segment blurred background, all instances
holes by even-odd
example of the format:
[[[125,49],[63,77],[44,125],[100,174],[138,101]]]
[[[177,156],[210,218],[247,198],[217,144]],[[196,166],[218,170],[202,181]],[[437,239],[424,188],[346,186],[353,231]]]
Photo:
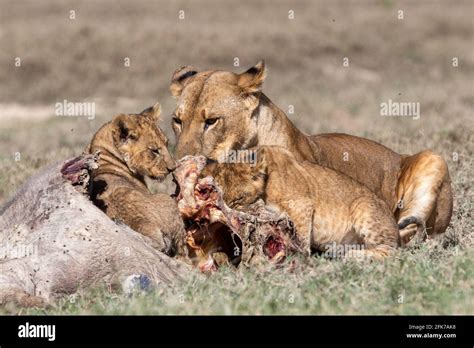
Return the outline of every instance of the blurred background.
[[[295,124],[307,133],[344,132],[376,140],[398,152],[411,153],[432,147],[447,159],[455,186],[457,205],[472,202],[470,189],[472,153],[474,52],[473,47],[473,1],[310,1],[92,1],[49,1],[0,0],[0,204],[14,192],[32,173],[45,164],[79,154],[99,127],[118,113],[136,113],[158,101],[164,106],[162,126],[173,144],[174,136],[170,130],[170,115],[176,105],[167,88],[172,74],[179,66],[191,65],[199,70],[221,69],[242,72],[264,58],[269,69],[263,92],[286,112]],[[420,103],[420,119],[414,120],[410,117],[381,117],[380,104],[389,100]],[[72,102],[95,102],[96,118],[55,116],[55,103],[65,100]],[[21,58],[21,66],[14,66],[17,58]],[[343,66],[344,58],[348,58],[349,66]]]

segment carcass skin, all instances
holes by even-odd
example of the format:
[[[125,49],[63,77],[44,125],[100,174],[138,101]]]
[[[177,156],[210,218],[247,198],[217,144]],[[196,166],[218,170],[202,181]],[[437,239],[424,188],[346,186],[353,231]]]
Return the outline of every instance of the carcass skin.
[[[185,222],[186,230],[186,243],[188,250],[188,255],[202,272],[215,271],[220,264],[229,262],[236,266],[243,263],[248,266],[267,260],[277,263],[281,262],[290,254],[301,250],[302,243],[297,237],[293,224],[287,215],[268,209],[261,199],[244,212],[230,209],[223,200],[223,193],[211,176],[200,178],[200,174],[206,165],[206,158],[202,156],[186,156],[180,160],[173,176],[179,190],[176,195],[179,210]]]
[[[127,226],[113,221],[90,202],[88,196],[77,190],[87,188],[88,170],[94,168],[96,158],[90,154],[68,162],[51,165],[30,179],[18,192],[15,196],[0,209],[0,258],[0,303],[12,301],[22,306],[35,306],[49,304],[58,296],[74,293],[80,288],[102,283],[115,287],[131,276],[138,275],[139,279],[152,286],[171,285],[190,271],[190,266],[169,257],[151,247],[151,241],[146,237],[134,231]]]

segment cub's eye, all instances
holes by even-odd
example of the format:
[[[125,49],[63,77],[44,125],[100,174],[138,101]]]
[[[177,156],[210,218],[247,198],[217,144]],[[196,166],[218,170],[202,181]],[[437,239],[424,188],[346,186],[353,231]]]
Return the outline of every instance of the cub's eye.
[[[210,126],[215,124],[219,119],[220,118],[210,118],[205,120],[205,124],[204,128],[206,129],[210,127]]]
[[[159,149],[150,149],[150,150],[155,156],[159,156],[160,154],[160,153]]]
[[[181,125],[182,123],[182,122],[179,118],[175,117],[173,117],[173,122],[178,125]]]

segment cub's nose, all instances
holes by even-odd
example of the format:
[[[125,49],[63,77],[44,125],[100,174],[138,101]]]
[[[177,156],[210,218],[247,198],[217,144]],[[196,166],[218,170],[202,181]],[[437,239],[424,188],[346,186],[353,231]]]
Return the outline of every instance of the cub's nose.
[[[168,172],[171,172],[175,170],[176,168],[176,162],[173,160],[172,160],[167,163],[167,168]]]

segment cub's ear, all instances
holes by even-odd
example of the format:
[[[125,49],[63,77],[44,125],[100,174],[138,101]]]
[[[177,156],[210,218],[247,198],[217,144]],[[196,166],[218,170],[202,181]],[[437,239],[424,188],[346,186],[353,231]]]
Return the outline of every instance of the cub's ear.
[[[214,173],[217,167],[218,163],[217,161],[207,158],[206,159],[206,165],[202,171],[200,175],[200,177],[213,176]]]
[[[116,146],[122,144],[129,139],[134,139],[136,138],[134,134],[135,127],[135,123],[133,121],[133,116],[123,114],[116,117],[112,122],[112,134],[114,142]]]
[[[158,102],[154,104],[154,106],[148,108],[142,111],[140,114],[150,118],[151,119],[155,122],[158,123],[160,120],[160,118],[162,110],[160,103],[158,103]]]
[[[254,150],[255,162],[256,170],[259,176],[265,179],[267,178],[268,174],[268,166],[267,155],[268,151],[265,147],[261,147],[256,150]]]
[[[254,93],[260,91],[266,76],[266,72],[265,63],[263,59],[254,66],[239,75],[237,85],[242,88],[242,89],[245,94],[249,94]]]
[[[171,92],[174,97],[179,97],[181,94],[184,87],[191,77],[197,74],[197,72],[193,67],[189,66],[185,66],[178,69],[174,72],[171,80],[170,89]]]

